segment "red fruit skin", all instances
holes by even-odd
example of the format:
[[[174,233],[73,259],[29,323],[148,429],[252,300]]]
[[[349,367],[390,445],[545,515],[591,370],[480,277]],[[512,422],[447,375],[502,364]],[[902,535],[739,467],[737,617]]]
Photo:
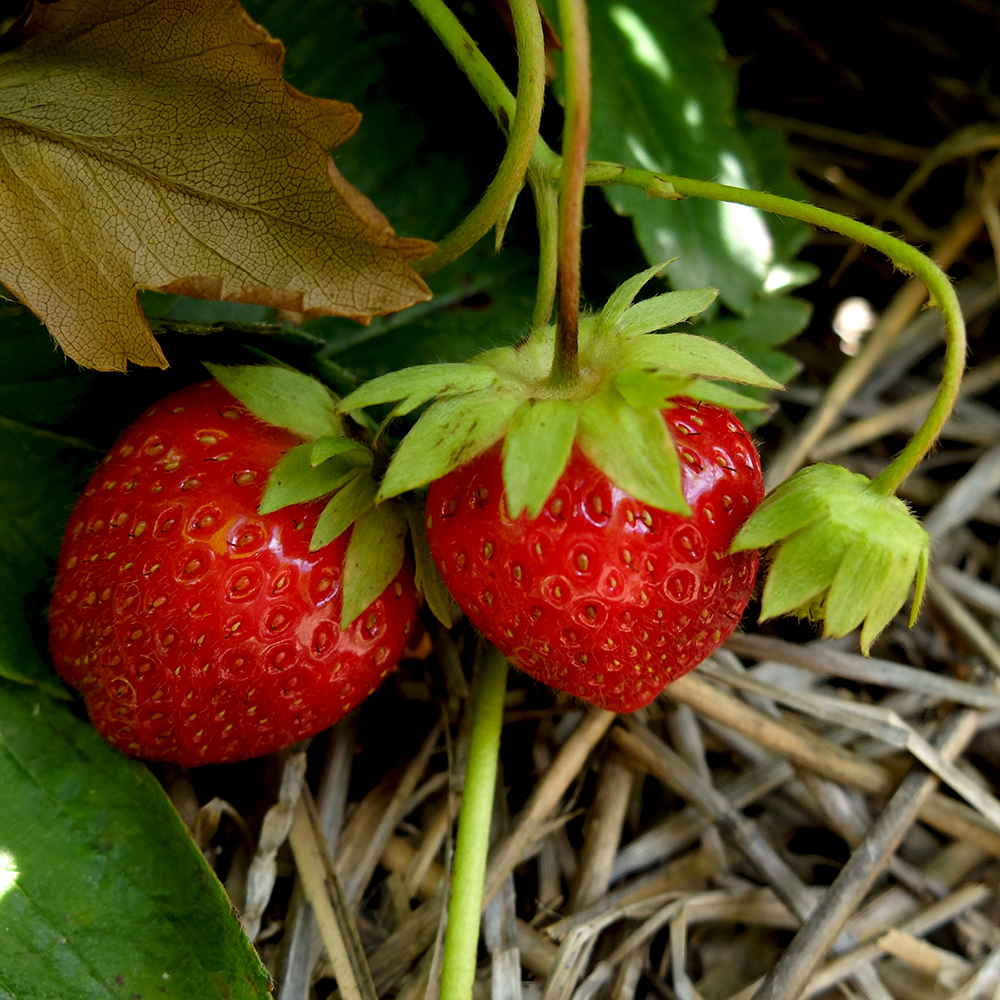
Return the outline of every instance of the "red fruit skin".
[[[371,693],[400,659],[415,622],[416,594],[408,563],[374,603],[344,631],[340,631],[342,569],[349,531],[318,552],[309,552],[309,541],[323,502],[294,505],[261,517],[256,511],[270,471],[282,454],[301,442],[295,435],[257,420],[215,381],[188,387],[161,400],[125,432],[103,460],[71,514],[61,550],[50,612],[50,649],[57,672],[84,695],[91,718],[104,738],[127,754],[189,766],[246,759],[276,751],[331,725]]]
[[[674,408],[662,412],[681,455],[683,492],[693,512],[689,518],[647,506],[612,484],[577,447],[540,516],[532,522],[525,512],[511,520],[503,494],[500,443],[429,486],[426,525],[432,554],[453,596],[477,629],[517,666],[542,682],[614,712],[631,712],[649,703],[665,687],[719,648],[737,625],[753,593],[759,558],[755,551],[725,556],[735,535],[765,493],[758,453],[745,429],[728,410],[686,399],[676,399]]]

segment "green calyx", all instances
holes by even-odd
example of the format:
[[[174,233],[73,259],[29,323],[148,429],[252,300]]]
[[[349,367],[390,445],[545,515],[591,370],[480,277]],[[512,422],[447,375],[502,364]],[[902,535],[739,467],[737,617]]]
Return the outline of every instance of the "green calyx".
[[[924,589],[930,550],[929,536],[899,498],[878,494],[866,477],[839,466],[821,464],[805,468],[769,494],[751,516],[735,540],[731,551],[771,548],[771,564],[762,598],[761,620],[790,613],[823,622],[823,636],[839,638],[863,623],[860,639],[861,651],[868,656],[872,642],[896,615],[915,586],[910,625],[917,619]]]
[[[516,517],[524,510],[534,519],[541,511],[569,459],[574,443],[616,484],[649,505],[683,514],[690,512],[682,492],[679,459],[661,413],[679,395],[731,408],[754,409],[764,405],[714,381],[722,380],[774,389],[781,386],[736,352],[712,340],[685,333],[654,333],[703,311],[718,294],[710,288],[664,293],[634,304],[638,291],[661,269],[662,264],[634,276],[617,289],[600,313],[581,319],[579,330],[579,377],[568,384],[551,379],[556,332],[554,325],[536,330],[516,346],[485,351],[464,364],[419,366],[376,378],[340,401],[335,410],[340,414],[375,404],[394,404],[386,420],[407,414],[426,403],[430,404],[401,443],[387,469],[375,502],[418,488],[455,469],[503,439],[503,474],[509,512]]]
[[[343,597],[340,627],[345,630],[386,588],[401,569],[406,555],[406,534],[411,533],[416,582],[437,619],[451,626],[451,600],[429,553],[422,516],[413,505],[399,499],[376,507],[379,484],[373,471],[374,455],[368,443],[351,436],[343,418],[335,412],[338,399],[321,382],[292,369],[269,365],[223,366],[205,363],[211,374],[259,420],[291,431],[304,441],[284,454],[271,472],[257,511],[263,516],[293,504],[328,498],[310,540],[310,550],[316,552],[353,527],[344,558]]]

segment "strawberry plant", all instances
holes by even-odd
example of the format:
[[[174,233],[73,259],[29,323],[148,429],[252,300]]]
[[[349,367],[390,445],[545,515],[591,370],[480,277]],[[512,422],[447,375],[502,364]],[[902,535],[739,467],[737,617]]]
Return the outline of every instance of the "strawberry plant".
[[[961,316],[947,279],[901,240],[793,199],[765,137],[731,124],[732,76],[716,57],[720,40],[698,4],[562,2],[546,10],[562,43],[554,89],[562,108],[561,149],[542,118],[548,53],[536,3],[510,0],[512,41],[488,58],[440,0],[413,0],[414,12],[388,4],[235,4],[67,0],[32,4],[9,27],[0,56],[0,139],[14,168],[0,183],[11,218],[0,275],[19,302],[3,305],[12,376],[0,433],[8,469],[0,663],[0,782],[13,805],[0,822],[0,915],[20,936],[0,983],[12,997],[45,988],[66,995],[262,996],[267,975],[232,919],[223,893],[148,770],[104,745],[72,709],[49,664],[83,694],[98,730],[126,754],[190,766],[269,754],[328,727],[379,685],[414,634],[418,589],[439,621],[450,626],[449,592],[490,647],[480,660],[440,990],[444,1000],[466,1000],[472,988],[508,659],[540,681],[612,711],[635,711],[724,642],[750,602],[763,549],[763,617],[798,613],[838,637],[859,627],[864,651],[911,595],[916,616],[929,557],[927,535],[893,494],[934,441],[955,400],[964,354]],[[794,256],[808,234],[805,222],[874,246],[926,283],[949,328],[940,394],[921,431],[874,481],[826,465],[808,468],[765,497],[752,431],[795,364],[777,348],[805,326],[809,307],[786,294],[812,275]],[[581,293],[584,189],[591,186],[634,223],[634,238],[603,251],[592,290]],[[61,369],[25,307],[41,317],[72,359],[98,370],[171,362],[176,372],[122,376]],[[65,934],[73,960],[55,976],[39,943]],[[252,18],[288,40],[287,74],[310,98],[281,79],[284,50]],[[638,99],[620,105],[622,73],[640,82]],[[500,135],[475,117],[480,99],[498,121]],[[135,925],[145,928],[133,955],[120,954]],[[331,59],[329,38],[350,40]]]

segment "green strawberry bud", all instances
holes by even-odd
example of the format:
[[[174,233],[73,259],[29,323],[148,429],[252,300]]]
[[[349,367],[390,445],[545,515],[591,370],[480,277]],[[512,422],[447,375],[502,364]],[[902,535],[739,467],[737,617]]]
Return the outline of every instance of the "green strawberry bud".
[[[762,598],[761,621],[789,613],[823,622],[823,636],[839,638],[863,623],[859,645],[866,656],[873,641],[899,611],[915,582],[910,626],[917,617],[925,585],[930,545],[929,536],[898,497],[877,494],[866,477],[839,466],[820,464],[802,470],[770,493],[760,504],[735,539],[731,552],[772,547],[772,559]]]

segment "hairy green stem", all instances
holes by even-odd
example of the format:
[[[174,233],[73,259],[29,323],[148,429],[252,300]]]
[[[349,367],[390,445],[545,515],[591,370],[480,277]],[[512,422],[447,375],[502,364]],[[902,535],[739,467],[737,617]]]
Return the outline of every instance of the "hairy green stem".
[[[491,645],[483,656],[475,698],[475,711],[458,826],[441,977],[440,1000],[471,1000],[476,967],[483,895],[498,763],[498,757],[507,674],[507,660]]]
[[[692,196],[747,205],[837,232],[883,253],[900,269],[913,274],[926,285],[932,302],[941,309],[945,321],[946,349],[942,377],[935,400],[923,424],[904,449],[886,469],[872,481],[872,488],[882,496],[893,495],[933,445],[952,411],[958,396],[966,356],[966,333],[960,306],[949,278],[928,256],[896,237],[836,213],[772,194],[604,163],[588,164],[588,180],[597,184],[617,183],[641,188],[651,195],[672,198]]]
[[[536,146],[545,88],[545,52],[540,18],[535,0],[511,0],[510,5],[517,40],[518,62],[518,95],[515,101],[490,63],[483,56],[462,25],[442,0],[410,0],[435,32],[509,135],[507,149],[496,175],[478,204],[460,224],[443,238],[431,256],[413,265],[422,276],[432,275],[462,255],[506,215],[512,200],[520,189]]]
[[[582,214],[588,146],[590,130],[591,90],[590,49],[586,7],[583,0],[559,0],[558,5],[563,42],[565,77],[564,123],[559,208],[558,304],[554,356],[550,382],[559,385],[575,382],[579,374],[578,347]]]

